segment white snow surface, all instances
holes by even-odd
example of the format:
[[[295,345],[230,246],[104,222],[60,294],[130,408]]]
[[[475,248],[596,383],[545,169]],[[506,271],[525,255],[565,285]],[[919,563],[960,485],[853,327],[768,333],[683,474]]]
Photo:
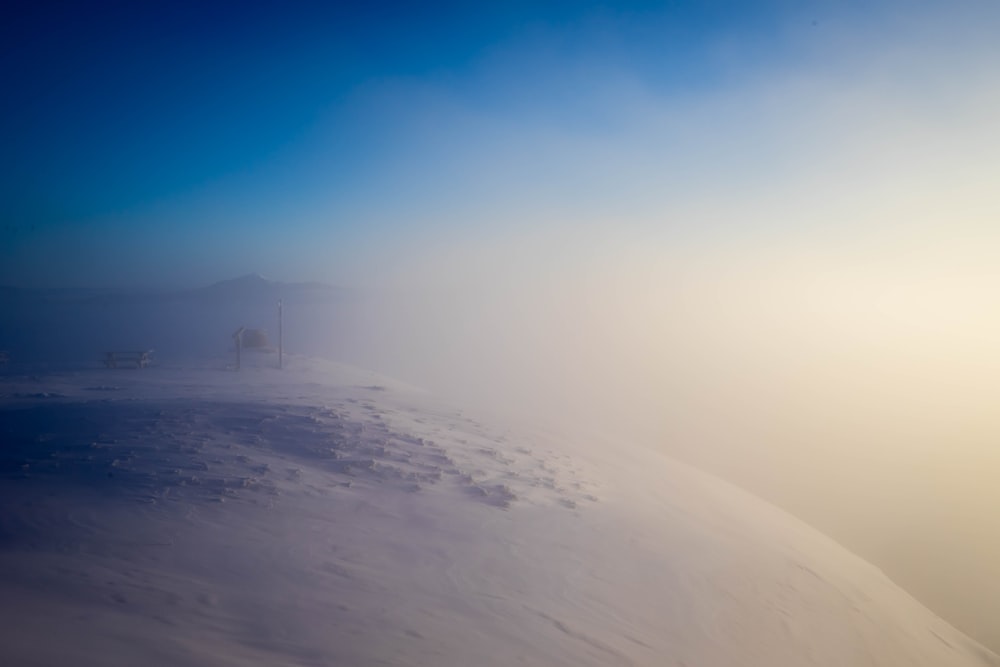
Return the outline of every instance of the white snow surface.
[[[138,371],[104,369],[0,378],[0,665],[429,665],[886,666],[999,665],[998,658],[940,619],[867,563],[791,516],[715,478],[630,443],[476,418],[415,389],[364,371],[316,359],[291,358],[285,368],[153,367]]]

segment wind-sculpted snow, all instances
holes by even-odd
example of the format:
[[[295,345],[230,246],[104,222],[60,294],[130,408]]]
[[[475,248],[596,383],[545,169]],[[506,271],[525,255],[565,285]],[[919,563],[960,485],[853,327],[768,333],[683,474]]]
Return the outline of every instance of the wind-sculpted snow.
[[[996,658],[924,608],[873,568],[789,516],[727,485],[624,442],[497,423],[471,416],[407,387],[347,367],[294,358],[284,372],[260,368],[234,373],[210,368],[97,371],[37,377],[8,377],[0,383],[0,664],[21,665],[640,665],[917,665],[996,666]]]
[[[502,454],[489,434],[472,436],[477,442],[444,434],[450,445],[391,428],[385,416],[372,403],[351,398],[338,406],[273,405],[257,402],[118,401],[50,403],[0,412],[0,432],[6,440],[0,470],[6,481],[22,480],[22,486],[86,487],[103,494],[144,502],[221,502],[235,498],[270,504],[282,494],[303,491],[323,494],[342,487],[378,486],[415,493],[433,485],[463,492],[463,497],[506,509],[529,490],[535,502],[552,500],[573,508],[582,500],[597,501],[595,496],[580,492],[581,483],[547,465],[547,460],[523,448],[512,457]],[[45,398],[48,394],[14,394],[21,398]]]

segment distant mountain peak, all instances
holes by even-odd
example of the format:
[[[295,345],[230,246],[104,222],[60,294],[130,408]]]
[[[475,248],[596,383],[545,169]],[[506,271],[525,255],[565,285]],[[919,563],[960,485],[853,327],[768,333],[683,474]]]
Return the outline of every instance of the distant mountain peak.
[[[208,286],[206,289],[210,289],[220,287],[237,287],[241,286],[254,287],[266,287],[279,286],[284,284],[277,281],[272,280],[259,273],[250,273],[245,275],[230,279],[219,281]]]
[[[320,282],[285,282],[273,280],[258,273],[251,273],[242,276],[217,282],[202,288],[193,291],[193,293],[208,297],[249,298],[266,295],[270,297],[287,295],[291,297],[295,294],[326,298],[336,291],[334,287]]]

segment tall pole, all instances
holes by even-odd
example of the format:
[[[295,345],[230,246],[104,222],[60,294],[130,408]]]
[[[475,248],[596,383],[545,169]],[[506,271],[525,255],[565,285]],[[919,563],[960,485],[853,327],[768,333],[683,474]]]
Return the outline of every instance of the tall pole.
[[[241,357],[242,335],[246,327],[241,327],[232,335],[235,341],[236,347],[236,370],[239,370],[241,367]]]
[[[278,352],[278,365],[279,369],[283,369],[283,311],[282,300],[279,299],[278,304],[278,323],[279,327]]]

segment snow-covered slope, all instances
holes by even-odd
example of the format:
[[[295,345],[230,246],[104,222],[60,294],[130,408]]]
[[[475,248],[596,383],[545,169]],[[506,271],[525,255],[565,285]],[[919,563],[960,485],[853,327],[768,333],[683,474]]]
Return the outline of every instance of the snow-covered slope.
[[[676,665],[696,666],[997,665],[997,658],[939,619],[869,565],[795,519],[720,481],[625,442],[602,442],[474,419],[416,390],[357,369],[294,357],[284,372],[254,367],[239,373],[210,368],[152,368],[141,371],[94,371],[39,377],[8,377],[0,383],[0,663],[14,665]]]

